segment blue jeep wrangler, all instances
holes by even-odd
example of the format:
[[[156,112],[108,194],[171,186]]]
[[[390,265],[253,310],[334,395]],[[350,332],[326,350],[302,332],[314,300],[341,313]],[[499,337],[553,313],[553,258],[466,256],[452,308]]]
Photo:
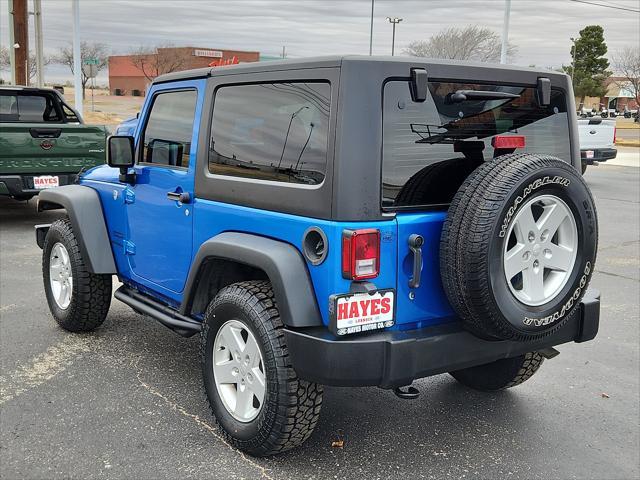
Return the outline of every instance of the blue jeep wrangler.
[[[111,136],[108,142],[108,164],[82,174],[79,183],[41,192],[38,210],[66,208],[67,218],[36,228],[37,241],[43,250],[43,276],[47,300],[54,319],[67,331],[83,332],[98,328],[108,314],[114,274],[121,284],[114,297],[184,336],[200,333],[204,385],[215,419],[231,444],[254,455],[271,455],[299,445],[311,435],[320,415],[323,385],[393,388],[402,399],[418,396],[412,380],[447,372],[468,387],[490,391],[516,386],[531,377],[558,344],[593,340],[599,325],[599,294],[587,289],[596,258],[597,224],[595,203],[579,171],[581,161],[571,83],[566,75],[548,71],[406,58],[338,57],[208,68],[159,76],[150,89],[134,136]]]

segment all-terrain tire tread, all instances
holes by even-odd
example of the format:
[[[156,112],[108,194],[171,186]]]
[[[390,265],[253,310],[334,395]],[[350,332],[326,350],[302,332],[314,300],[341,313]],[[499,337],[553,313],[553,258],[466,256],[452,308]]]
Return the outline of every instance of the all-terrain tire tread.
[[[54,313],[54,318],[59,325],[66,330],[73,332],[89,332],[100,326],[105,320],[110,306],[112,294],[112,276],[105,274],[93,274],[87,267],[69,219],[64,218],[56,221],[51,225],[49,232],[54,231],[60,235],[69,254],[72,268],[73,280],[72,300],[63,319]],[[52,237],[47,234],[43,251],[42,267],[45,286],[45,292],[49,295],[48,287],[49,277],[49,246]],[[55,300],[48,299],[50,304]]]
[[[538,371],[545,358],[539,352],[530,352],[518,357],[503,359],[487,364],[451,372],[450,373],[456,380],[468,387],[481,391],[493,392],[503,390],[517,386],[528,380]]]
[[[514,378],[503,387],[503,389],[510,388],[521,384],[533,376],[538,370],[544,361],[544,357],[540,354],[536,352],[529,352],[524,355],[524,360],[521,367]]]
[[[205,318],[209,318],[214,310],[219,304],[230,300],[242,302],[247,308],[251,308],[261,316],[263,321],[260,326],[276,347],[274,360],[278,371],[278,399],[275,411],[269,403],[264,406],[269,409],[266,413],[272,417],[272,427],[269,431],[250,441],[241,441],[230,435],[216,417],[212,402],[207,398],[216,422],[226,441],[234,447],[258,456],[267,456],[277,454],[299,446],[310,437],[319,419],[323,396],[323,389],[322,385],[306,381],[298,378],[293,368],[285,340],[282,323],[271,284],[263,280],[252,280],[232,284],[222,289],[208,306]],[[201,356],[204,363],[206,354],[206,339],[212,326],[210,322],[205,321],[201,336]],[[270,360],[265,358],[266,364]]]

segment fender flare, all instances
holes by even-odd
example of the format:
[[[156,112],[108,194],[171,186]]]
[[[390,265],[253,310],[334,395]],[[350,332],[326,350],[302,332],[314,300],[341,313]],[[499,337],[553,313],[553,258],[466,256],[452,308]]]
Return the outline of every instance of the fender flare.
[[[283,324],[292,327],[306,327],[323,325],[315,294],[306,264],[300,252],[293,246],[287,243],[256,235],[236,232],[224,232],[209,239],[200,246],[192,264],[186,283],[180,312],[184,315],[189,315],[196,291],[202,266],[210,259],[221,259],[233,261],[263,270],[270,280]]]
[[[117,272],[100,200],[98,193],[92,188],[80,185],[68,185],[42,191],[38,196],[37,212],[64,208],[69,218],[83,257],[87,263],[87,267],[91,273],[100,274],[116,274]]]

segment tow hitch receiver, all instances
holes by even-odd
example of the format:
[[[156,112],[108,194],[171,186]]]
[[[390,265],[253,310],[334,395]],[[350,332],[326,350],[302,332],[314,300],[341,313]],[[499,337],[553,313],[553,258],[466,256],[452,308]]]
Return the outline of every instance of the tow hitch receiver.
[[[394,388],[394,394],[398,397],[402,399],[409,400],[416,399],[419,397],[420,393],[418,389],[412,386],[405,387],[398,387]]]

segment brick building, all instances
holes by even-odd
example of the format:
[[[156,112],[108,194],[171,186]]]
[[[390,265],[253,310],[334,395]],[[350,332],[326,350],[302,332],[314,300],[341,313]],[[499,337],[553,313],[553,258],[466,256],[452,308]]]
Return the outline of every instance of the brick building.
[[[606,89],[606,94],[602,97],[585,97],[584,104],[584,108],[592,108],[599,111],[603,108],[614,109],[619,112],[624,111],[626,105],[629,110],[634,110],[638,109],[638,101],[634,96],[634,92],[630,82],[623,77],[608,77],[604,82]],[[576,97],[576,106],[579,106],[580,98]]]
[[[628,109],[633,110],[638,109],[638,103],[634,92],[630,82],[623,77],[610,77],[604,81],[607,91],[605,97],[600,98],[600,103],[606,107],[604,108],[612,108],[622,112],[626,106]]]
[[[152,78],[169,71],[175,71],[237,63],[254,62],[260,59],[260,52],[228,50],[221,50],[192,47],[158,48],[156,53],[141,55],[126,55],[110,56],[108,60],[109,87],[112,95],[139,95],[144,96]]]

